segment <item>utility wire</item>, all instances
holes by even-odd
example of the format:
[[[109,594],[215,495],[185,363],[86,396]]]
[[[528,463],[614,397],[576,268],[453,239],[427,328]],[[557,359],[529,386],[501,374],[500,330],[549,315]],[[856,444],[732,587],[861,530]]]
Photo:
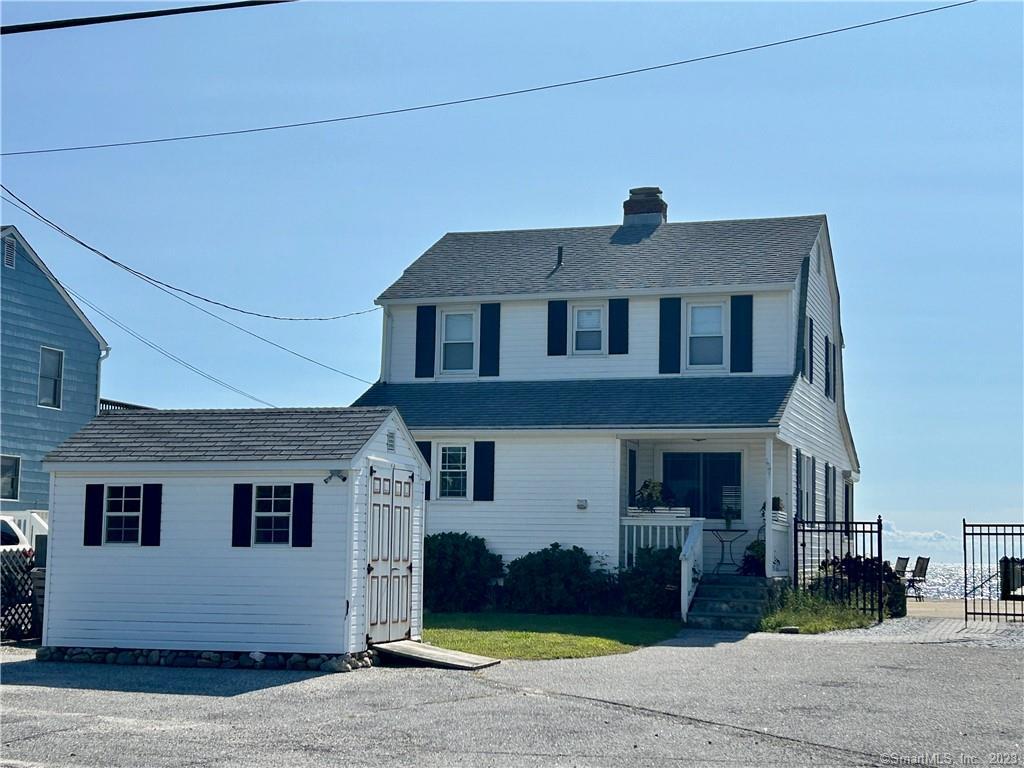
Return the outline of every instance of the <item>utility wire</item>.
[[[0,26],[0,35],[45,31],[73,27],[93,25],[166,16],[232,9],[289,2],[296,0],[243,0],[238,2],[230,2],[215,4],[174,8],[150,11],[134,12],[100,16],[74,18]]]
[[[352,115],[242,129],[126,141],[3,152],[0,156],[18,156],[144,145],[242,135],[359,120],[441,108],[551,90],[629,76],[772,48],[947,10],[974,3],[978,0],[964,0],[955,3],[814,33],[697,57],[607,74],[472,97]]]
[[[204,302],[246,315],[281,321],[332,321],[377,311],[378,307],[331,316],[297,317],[268,314],[245,309],[199,295],[188,290],[165,282],[131,267],[115,259],[98,249],[86,243],[61,227],[44,215],[6,186],[0,183],[0,188],[19,203],[18,207],[73,241],[112,264],[143,280],[189,296]],[[14,201],[8,200],[12,205]]]
[[[164,293],[217,320],[256,339],[268,344],[280,350],[325,369],[365,384],[373,384],[370,381],[317,360],[254,332],[223,317],[171,291],[159,284],[142,277],[143,280]],[[3,198],[5,202],[13,205],[28,215],[53,228],[61,234],[67,234],[45,219],[34,214],[14,201],[7,198]]]

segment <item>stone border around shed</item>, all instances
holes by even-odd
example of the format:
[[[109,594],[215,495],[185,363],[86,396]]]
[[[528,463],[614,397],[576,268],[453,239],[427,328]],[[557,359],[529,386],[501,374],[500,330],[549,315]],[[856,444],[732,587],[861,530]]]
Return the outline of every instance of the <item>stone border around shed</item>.
[[[36,660],[43,661],[107,664],[127,666],[153,666],[187,668],[253,669],[311,671],[330,673],[343,673],[379,665],[377,650],[372,649],[352,654],[319,654],[210,651],[42,646],[36,652]]]

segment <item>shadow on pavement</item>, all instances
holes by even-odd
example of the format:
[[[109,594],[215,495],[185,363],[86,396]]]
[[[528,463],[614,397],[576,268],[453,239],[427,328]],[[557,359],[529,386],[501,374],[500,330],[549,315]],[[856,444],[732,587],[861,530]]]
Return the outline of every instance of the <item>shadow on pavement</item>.
[[[750,633],[745,631],[693,629],[683,629],[677,636],[664,641],[658,645],[674,647],[712,647],[740,642],[746,638]]]

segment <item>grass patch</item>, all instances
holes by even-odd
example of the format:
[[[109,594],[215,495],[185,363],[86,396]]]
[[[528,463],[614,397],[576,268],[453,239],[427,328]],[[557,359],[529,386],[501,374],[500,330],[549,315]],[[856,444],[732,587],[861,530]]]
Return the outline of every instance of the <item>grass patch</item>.
[[[625,616],[550,615],[487,612],[483,613],[428,613],[425,617],[424,640],[438,646],[501,659],[520,659],[533,660],[589,657],[630,652],[639,647],[654,644],[675,636],[680,630],[679,621]]]
[[[784,626],[798,626],[801,634],[815,634],[837,630],[868,627],[876,623],[874,618],[858,610],[803,593],[789,591],[784,594],[780,608],[765,616],[761,623],[761,631],[775,632]]]

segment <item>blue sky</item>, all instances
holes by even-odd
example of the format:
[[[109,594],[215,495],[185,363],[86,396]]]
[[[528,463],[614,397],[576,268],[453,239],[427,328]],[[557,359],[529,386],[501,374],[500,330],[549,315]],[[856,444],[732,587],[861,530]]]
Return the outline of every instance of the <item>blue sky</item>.
[[[858,493],[858,517],[882,514],[899,549],[956,554],[960,518],[1012,520],[1022,517],[1022,5],[983,3],[796,45],[590,85],[411,115],[209,141],[3,159],[3,182],[67,228],[118,258],[162,278],[235,303],[285,315],[361,310],[444,231],[614,224],[630,186],[661,185],[672,221],[827,213],[843,298],[848,407],[864,470]],[[754,44],[929,7],[909,3],[679,4],[359,4],[305,3],[5,37],[2,49],[2,139],[4,151],[244,127],[384,109],[594,75]],[[265,346],[154,291],[6,206],[3,222],[16,223],[60,278],[115,317],[198,366],[277,405],[348,404],[365,386]],[[167,407],[238,407],[250,403],[181,369],[97,317],[114,350],[103,370],[105,396]],[[370,381],[379,368],[379,313],[323,324],[239,320],[256,331]],[[123,11],[153,4],[4,2],[4,23]]]

